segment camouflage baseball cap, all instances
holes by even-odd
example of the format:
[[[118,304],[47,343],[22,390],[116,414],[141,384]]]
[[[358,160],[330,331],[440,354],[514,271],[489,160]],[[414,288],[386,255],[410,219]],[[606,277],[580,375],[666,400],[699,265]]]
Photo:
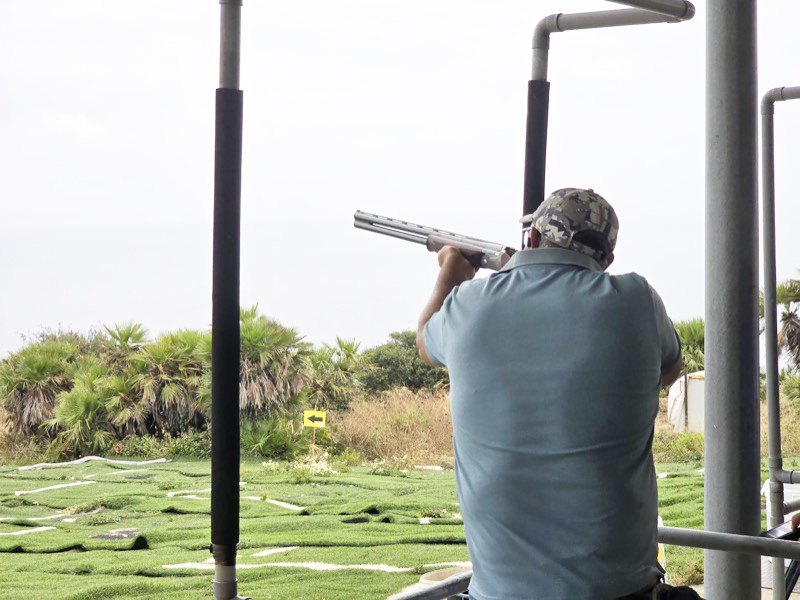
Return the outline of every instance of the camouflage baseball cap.
[[[614,249],[619,225],[615,211],[605,199],[591,189],[564,188],[554,192],[532,213],[524,216],[520,221],[536,229],[545,238],[557,246],[586,254],[601,263],[610,256]]]

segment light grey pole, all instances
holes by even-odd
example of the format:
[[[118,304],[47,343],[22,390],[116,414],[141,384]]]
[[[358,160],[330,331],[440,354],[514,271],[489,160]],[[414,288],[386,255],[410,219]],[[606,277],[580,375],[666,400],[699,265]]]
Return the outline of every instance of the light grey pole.
[[[221,9],[220,32],[220,64],[219,87],[238,90],[240,83],[240,53],[242,0],[220,0]]]
[[[211,548],[215,563],[213,587],[215,600],[241,600],[237,593],[236,556],[239,537],[239,490],[240,454],[239,385],[240,361],[240,228],[243,98],[239,85],[241,13],[242,0],[220,0],[220,83],[216,93],[214,204],[214,248],[212,302],[212,421],[211,429],[212,445]]]
[[[777,325],[775,221],[774,152],[774,102],[800,98],[800,87],[772,89],[763,96],[761,104],[762,140],[762,202],[764,309],[765,331],[767,408],[770,481],[769,489],[770,519],[768,526],[772,528],[782,524],[785,512],[783,482],[787,475],[783,470],[780,427],[779,384],[777,338]],[[785,600],[784,563],[783,559],[773,559],[773,600]],[[788,472],[791,481],[792,472]]]
[[[705,476],[705,530],[757,536],[760,525],[759,419],[757,169],[756,0],[708,0],[706,43],[706,309]],[[758,557],[708,550],[705,554],[705,587],[707,600],[754,599],[760,597],[760,569]]]

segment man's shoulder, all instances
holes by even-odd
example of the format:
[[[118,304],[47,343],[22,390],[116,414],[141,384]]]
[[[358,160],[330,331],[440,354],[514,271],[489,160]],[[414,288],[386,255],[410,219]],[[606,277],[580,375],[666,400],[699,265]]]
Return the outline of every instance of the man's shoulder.
[[[614,275],[610,274],[606,274],[611,280],[617,289],[625,289],[647,291],[652,291],[652,287],[645,277],[635,272],[631,272],[627,273]]]
[[[463,296],[470,295],[474,295],[480,297],[484,297],[492,293],[497,284],[510,277],[510,273],[506,271],[499,271],[489,274],[488,276],[465,281],[454,288],[455,292]]]

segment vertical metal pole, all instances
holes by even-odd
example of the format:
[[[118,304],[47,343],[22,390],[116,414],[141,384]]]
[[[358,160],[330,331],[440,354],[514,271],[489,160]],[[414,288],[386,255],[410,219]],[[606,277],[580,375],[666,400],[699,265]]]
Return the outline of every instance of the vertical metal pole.
[[[776,475],[783,469],[782,460],[780,426],[777,342],[775,215],[774,171],[774,125],[773,120],[774,104],[765,97],[761,104],[762,142],[762,204],[764,307],[766,358],[766,375],[770,482],[769,486],[770,520],[768,527],[773,528],[782,523],[784,515],[783,504],[784,500],[783,485]],[[773,588],[773,600],[785,600],[784,559],[772,558]]]
[[[239,60],[241,0],[221,0],[220,86],[216,91],[216,114],[212,318],[212,478],[211,513],[212,552],[215,562],[214,595],[217,600],[237,599],[236,556],[239,533],[239,381],[240,359],[239,293],[240,285],[240,220],[243,96],[239,88]]]
[[[757,536],[760,524],[758,305],[757,165],[756,0],[709,0],[707,5],[706,66],[706,308],[705,481],[705,530]],[[760,570],[758,557],[717,551],[705,551],[705,586],[707,600],[754,599],[760,597]]]
[[[532,213],[544,201],[545,185],[546,157],[548,116],[549,108],[549,81],[530,80],[528,86],[528,108],[526,128],[525,162],[523,215]]]

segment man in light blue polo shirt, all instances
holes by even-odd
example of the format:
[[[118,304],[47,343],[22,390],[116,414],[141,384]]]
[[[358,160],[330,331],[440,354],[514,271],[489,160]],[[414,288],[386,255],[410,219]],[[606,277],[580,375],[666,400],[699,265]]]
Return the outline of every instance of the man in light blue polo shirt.
[[[423,361],[449,368],[457,489],[473,571],[469,595],[476,600],[548,600],[650,598],[662,572],[657,562],[657,489],[652,457],[652,440],[660,388],[677,379],[681,369],[679,340],[662,302],[644,278],[634,273],[614,276],[604,273],[613,260],[618,222],[612,207],[594,191],[569,188],[555,192],[522,222],[530,224],[528,248],[515,254],[500,272],[470,282],[476,272],[468,259],[452,247],[439,252],[440,273],[433,294],[420,319],[417,342]]]

